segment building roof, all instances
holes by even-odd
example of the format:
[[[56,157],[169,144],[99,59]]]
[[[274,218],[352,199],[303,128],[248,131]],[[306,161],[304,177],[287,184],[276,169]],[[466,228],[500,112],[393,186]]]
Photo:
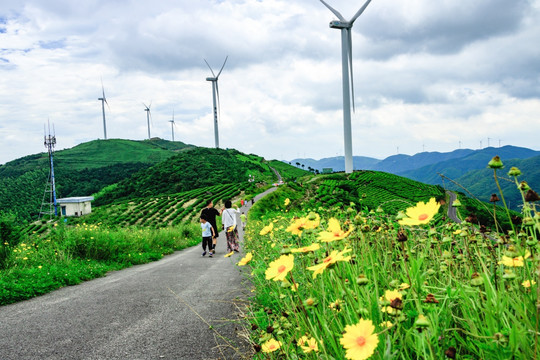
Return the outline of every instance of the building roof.
[[[84,202],[93,201],[95,197],[91,196],[87,196],[85,197],[73,197],[63,198],[57,199],[57,202],[60,203],[80,203]]]

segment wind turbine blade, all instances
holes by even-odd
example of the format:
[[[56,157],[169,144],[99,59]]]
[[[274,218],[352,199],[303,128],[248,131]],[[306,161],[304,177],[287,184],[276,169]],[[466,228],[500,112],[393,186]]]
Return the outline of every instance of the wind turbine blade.
[[[208,63],[205,59],[203,59],[207,65],[211,72],[214,77],[215,77],[215,75],[212,69]]]
[[[353,17],[350,21],[350,25],[352,26],[352,25],[356,19],[360,16],[369,4],[371,1],[372,0],[367,0],[365,3],[358,11]]]
[[[221,73],[227,61],[228,57],[228,55],[227,55],[223,64],[221,68],[216,77],[216,79],[220,77],[219,76]]]
[[[347,28],[349,29],[343,29],[347,31],[348,39],[348,53],[349,71],[350,81],[351,93],[353,112],[355,112],[354,91],[353,67],[352,54],[352,28]]]
[[[329,5],[323,0],[320,0],[329,10],[337,16],[340,21],[346,22],[345,18],[336,10]]]
[[[145,108],[145,112],[147,108],[148,110],[149,108],[143,101],[142,105],[143,104]]]

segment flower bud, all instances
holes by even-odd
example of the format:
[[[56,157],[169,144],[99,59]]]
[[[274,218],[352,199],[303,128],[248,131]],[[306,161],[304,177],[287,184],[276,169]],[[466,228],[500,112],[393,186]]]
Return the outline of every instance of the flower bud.
[[[365,285],[369,283],[369,280],[365,275],[361,274],[357,277],[356,281],[358,285]]]
[[[503,168],[503,164],[499,156],[494,156],[490,162],[489,160],[488,167],[494,169],[498,169]]]
[[[407,238],[406,234],[402,231],[400,230],[397,235],[397,239],[399,242],[403,242],[407,241],[408,238]]]
[[[492,194],[490,199],[489,201],[494,203],[500,201],[500,200],[496,194]]]
[[[516,167],[511,167],[510,171],[508,173],[509,176],[513,176],[515,177],[521,175],[521,171]]]
[[[521,181],[518,187],[522,192],[527,192],[530,188],[527,182],[525,181]]]
[[[427,327],[430,325],[429,321],[424,315],[420,314],[417,318],[414,324],[415,326],[420,327]]]
[[[451,346],[445,352],[445,356],[449,358],[450,359],[455,359],[456,357],[456,348]]]
[[[530,202],[538,201],[540,200],[540,196],[534,191],[531,189],[529,189],[525,195],[525,201]]]

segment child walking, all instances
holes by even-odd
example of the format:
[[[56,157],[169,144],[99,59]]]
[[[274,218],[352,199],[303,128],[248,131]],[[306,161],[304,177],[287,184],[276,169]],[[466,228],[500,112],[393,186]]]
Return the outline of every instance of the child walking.
[[[212,241],[213,237],[215,237],[215,233],[213,228],[212,226],[205,215],[203,214],[200,218],[201,223],[202,235],[202,243],[203,251],[202,256],[204,257],[207,253],[206,249],[208,246],[208,249],[209,257],[213,257],[213,251],[212,253],[213,248]]]

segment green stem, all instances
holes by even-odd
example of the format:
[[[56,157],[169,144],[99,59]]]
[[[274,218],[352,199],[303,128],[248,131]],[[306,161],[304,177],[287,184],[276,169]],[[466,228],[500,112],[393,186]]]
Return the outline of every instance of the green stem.
[[[507,207],[503,193],[497,178],[496,169],[493,169],[494,173],[494,178],[502,200],[511,226],[512,230],[514,233],[515,235],[515,230],[509,211],[508,207]]]

